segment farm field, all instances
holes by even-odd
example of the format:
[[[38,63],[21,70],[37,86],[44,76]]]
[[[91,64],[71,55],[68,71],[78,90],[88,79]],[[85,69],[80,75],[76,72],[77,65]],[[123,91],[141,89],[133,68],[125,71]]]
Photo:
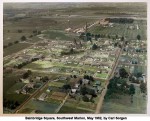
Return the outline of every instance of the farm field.
[[[137,35],[140,34],[141,36],[142,34],[141,39],[144,40],[147,38],[146,29],[146,25],[147,25],[146,21],[143,21],[137,20],[135,21],[131,24],[113,24],[112,27],[111,27],[95,26],[91,27],[89,31],[92,33],[97,33],[97,34],[101,33],[100,34],[108,36],[108,35],[111,36],[115,37],[116,35],[120,36],[124,36],[124,37],[132,39],[130,40],[135,40]],[[135,27],[135,29],[127,29],[131,26]],[[136,29],[137,25],[140,28]]]
[[[5,49],[4,48],[4,52],[3,56],[5,56],[15,53],[24,49],[30,46],[31,46],[31,44],[25,43],[19,43],[14,45],[13,45]]]

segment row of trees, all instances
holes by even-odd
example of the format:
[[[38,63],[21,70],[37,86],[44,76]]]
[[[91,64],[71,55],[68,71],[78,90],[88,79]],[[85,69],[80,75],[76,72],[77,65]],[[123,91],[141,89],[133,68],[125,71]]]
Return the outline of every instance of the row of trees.
[[[3,46],[3,48],[6,48],[18,43],[20,42],[17,40],[16,41],[12,42],[14,43],[10,42],[6,45]],[[34,37],[35,36],[41,34],[41,31],[37,30],[33,30],[33,34],[33,35],[28,36],[30,37],[29,38],[33,37],[34,34]],[[22,37],[21,35],[20,41],[24,41],[27,40],[27,37],[23,35]],[[16,30],[19,32],[17,33],[21,33],[24,32],[20,29]],[[10,30],[7,31],[10,32]]]
[[[23,72],[22,78],[25,79],[29,77],[32,73],[31,70],[27,70],[24,74]]]
[[[10,42],[6,45],[3,46],[3,48],[6,48],[11,46],[15,44],[18,44],[19,42],[20,41],[16,41],[12,42],[14,43]]]
[[[110,22],[111,23],[122,23],[120,24],[133,23],[134,21],[134,19],[124,18],[106,18],[105,20]]]
[[[6,108],[13,110],[17,108],[15,107],[18,107],[20,105],[18,101],[9,100],[5,98],[4,97],[3,103],[3,107]]]
[[[108,36],[104,34],[93,34],[89,32],[87,33],[81,33],[79,37],[81,39],[87,41],[85,40],[90,41],[93,39],[91,38],[95,38],[95,40],[98,40],[100,38],[104,38]]]
[[[6,48],[11,46],[15,44],[18,44],[20,42],[17,40],[13,42],[14,43],[10,42],[7,44],[9,45],[4,45],[3,48]],[[24,37],[23,35],[20,39],[21,41],[25,41],[26,39],[25,35]]]
[[[107,92],[105,96],[105,99],[114,98],[114,96],[113,98],[114,94],[123,94],[121,93],[129,94],[131,97],[131,102],[133,102],[132,98],[135,93],[135,88],[133,84],[128,85],[126,81],[119,78],[114,77],[114,78],[111,79],[109,85],[106,87],[108,88]]]
[[[38,58],[33,58],[29,61],[30,60],[26,61],[25,61],[21,63],[14,65],[14,68],[16,68],[20,69],[24,66],[32,62],[39,60]]]

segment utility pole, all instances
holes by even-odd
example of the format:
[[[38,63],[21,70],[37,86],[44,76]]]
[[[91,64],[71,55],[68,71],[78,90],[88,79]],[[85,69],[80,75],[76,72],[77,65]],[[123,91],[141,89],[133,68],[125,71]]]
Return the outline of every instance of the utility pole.
[[[85,30],[85,34],[86,40],[87,42],[87,23],[86,21]]]

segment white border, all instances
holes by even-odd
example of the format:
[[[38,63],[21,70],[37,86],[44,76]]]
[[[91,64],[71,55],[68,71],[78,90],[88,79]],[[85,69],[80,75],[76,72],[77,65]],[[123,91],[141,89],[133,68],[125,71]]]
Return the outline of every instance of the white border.
[[[0,30],[1,30],[0,33],[0,50],[1,48],[0,53],[1,51],[0,56],[1,60],[0,61],[1,70],[0,71],[0,83],[1,81],[0,86],[4,85],[3,84],[3,58],[2,60],[3,56],[3,30],[2,32],[3,28],[3,3],[6,2],[10,2],[8,3],[13,2],[147,2],[147,14],[148,12],[149,13],[150,11],[150,4],[149,0],[1,0],[0,3]],[[148,15],[147,18],[147,46],[148,46],[147,49],[147,53],[150,53],[149,37],[148,33],[150,33],[149,27],[150,23],[149,19],[150,15],[148,14]],[[147,72],[147,77],[148,87],[150,86],[150,82],[149,77],[150,77],[150,73],[149,74],[148,72],[150,72],[149,66],[150,61],[150,57],[148,54],[147,60],[148,58],[147,64],[148,62]],[[147,114],[150,115],[150,100],[149,102],[150,96],[150,89],[148,89],[148,99],[147,103],[148,101],[147,110]],[[2,100],[3,96],[2,97],[3,88],[0,87],[0,107],[2,107],[2,102],[1,104]],[[136,116],[134,115],[126,114],[123,116],[128,116],[128,115],[132,116]],[[3,114],[3,112],[0,112],[0,114]],[[142,116],[147,116],[145,115],[139,115]],[[87,115],[85,114],[85,116],[89,116]],[[119,115],[121,114],[116,114]],[[92,115],[94,115],[93,113]],[[109,115],[111,115],[110,113]]]

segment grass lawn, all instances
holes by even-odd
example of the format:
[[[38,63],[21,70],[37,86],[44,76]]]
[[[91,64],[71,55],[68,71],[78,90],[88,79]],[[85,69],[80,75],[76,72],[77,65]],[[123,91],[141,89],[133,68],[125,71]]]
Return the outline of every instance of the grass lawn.
[[[96,77],[99,78],[105,78],[109,75],[106,73],[96,73]]]
[[[26,65],[24,68],[30,68],[35,69],[44,68],[48,68],[53,66],[53,64],[52,63],[48,61],[43,61],[39,60],[37,61],[36,61]]]
[[[51,82],[50,81],[49,86],[60,87],[61,87],[65,84],[64,83],[60,82]]]

